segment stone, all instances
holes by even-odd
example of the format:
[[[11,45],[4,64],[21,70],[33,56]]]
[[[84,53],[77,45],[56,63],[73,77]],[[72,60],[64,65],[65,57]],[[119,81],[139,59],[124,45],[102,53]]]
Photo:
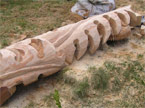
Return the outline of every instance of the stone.
[[[141,28],[140,32],[144,37],[145,35],[145,25],[142,25]]]
[[[130,5],[107,13],[96,16],[91,17],[85,20],[82,20],[76,23],[67,25],[40,35],[33,38],[29,38],[19,42],[13,44],[5,48],[0,50],[0,106],[16,91],[16,86],[20,84],[24,84],[25,86],[34,82],[37,81],[40,75],[43,77],[49,76],[57,72],[63,68],[67,65],[72,64],[74,57],[78,60],[83,57],[87,50],[88,49],[91,54],[94,54],[100,46],[105,44],[110,39],[116,40],[120,40],[126,38],[130,35],[131,30],[129,25],[137,21],[138,15],[130,9]]]
[[[142,38],[142,35],[138,32],[137,31],[132,34],[138,38],[138,39]]]

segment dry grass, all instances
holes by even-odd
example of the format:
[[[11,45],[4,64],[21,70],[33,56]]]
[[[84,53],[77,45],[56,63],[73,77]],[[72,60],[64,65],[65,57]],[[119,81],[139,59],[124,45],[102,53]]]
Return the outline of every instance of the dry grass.
[[[3,47],[9,45],[13,40],[18,39],[22,36],[20,35],[25,35],[28,37],[30,37],[41,34],[48,31],[52,30],[61,26],[62,22],[66,21],[66,20],[70,19],[70,9],[74,3],[74,1],[60,0],[1,0],[0,5],[0,16],[1,14],[0,23],[0,39],[1,47]]]
[[[144,14],[145,14],[145,1],[143,0],[115,0],[116,2],[117,9],[119,7],[120,7],[128,5],[132,5],[133,10],[134,10],[139,13]]]

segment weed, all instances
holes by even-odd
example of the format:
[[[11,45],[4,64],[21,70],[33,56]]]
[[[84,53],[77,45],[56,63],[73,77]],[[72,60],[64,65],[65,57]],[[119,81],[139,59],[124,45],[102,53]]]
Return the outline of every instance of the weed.
[[[66,67],[62,69],[61,72],[62,73],[67,73],[65,72],[72,70],[68,67]]]
[[[137,59],[143,59],[144,55],[142,54],[138,54],[137,57]]]
[[[132,61],[124,62],[125,63],[125,67],[123,75],[125,77],[125,81],[130,81],[132,79],[136,81],[136,82],[141,84],[144,85],[145,85],[145,82],[143,76],[140,75],[140,73],[144,72],[144,64],[143,64],[140,62],[136,60],[137,61],[130,60]]]
[[[72,85],[77,82],[76,79],[66,74],[65,73],[72,70],[73,69],[68,68],[70,67],[66,67],[64,68],[59,72],[58,73],[57,80],[61,80],[62,81],[66,84]]]
[[[68,84],[72,85],[77,83],[76,79],[70,76],[66,75],[65,74],[63,78],[65,83]]]
[[[66,21],[66,20],[70,19],[70,13],[69,11],[70,9],[73,5],[75,0],[68,1],[66,0],[0,0],[0,26],[0,37],[2,37],[3,35],[7,35],[5,38],[5,39],[10,38],[9,35],[10,34],[28,34],[29,36],[30,37],[41,34],[48,31],[52,30],[61,26],[62,22]],[[4,39],[0,38],[0,41],[4,41],[2,40]],[[10,41],[12,41],[11,38]]]
[[[78,83],[74,90],[74,92],[77,97],[82,99],[82,98],[87,96],[89,87],[88,78],[84,78],[81,82]]]
[[[13,8],[15,6],[19,5],[23,6],[21,5],[26,5],[34,1],[32,0],[2,0],[0,4],[3,5],[8,5],[10,7],[8,8]]]
[[[113,83],[113,89],[112,87],[113,91],[117,91],[121,89],[121,85],[122,85],[120,80],[116,75],[115,77],[112,83]]]
[[[9,44],[9,40],[7,39],[3,39],[1,44],[2,46],[2,48],[8,46]]]
[[[35,108],[35,103],[32,101],[30,101],[28,105],[24,107],[27,108]]]
[[[57,77],[56,78],[58,81],[62,79],[66,80],[65,79],[65,73],[71,70],[69,67],[66,67],[62,69],[62,70],[57,73]]]
[[[112,75],[116,73],[118,74],[121,74],[122,70],[122,67],[117,63],[110,61],[106,61],[104,64],[105,67],[107,72],[111,74],[110,75],[114,76]]]
[[[130,79],[132,77],[137,75],[137,72],[143,71],[144,70],[143,66],[140,62],[136,61],[129,61],[131,62],[126,62],[126,70],[124,71],[124,75],[126,79]]]
[[[107,70],[112,71],[116,69],[115,63],[111,61],[106,61],[104,64]]]
[[[96,71],[96,67],[94,66],[92,66],[88,68],[88,72],[93,73]]]
[[[100,69],[96,69],[92,74],[91,79],[91,85],[92,85],[94,89],[101,89],[105,90],[108,86],[109,82],[109,75],[107,71],[103,68],[98,68]]]
[[[53,94],[52,93],[49,95],[44,96],[43,100],[47,105],[49,108],[53,102],[52,103],[53,98]]]
[[[55,90],[54,95],[53,94],[54,99],[56,102],[56,104],[58,108],[62,108],[60,100],[60,98],[58,90]]]

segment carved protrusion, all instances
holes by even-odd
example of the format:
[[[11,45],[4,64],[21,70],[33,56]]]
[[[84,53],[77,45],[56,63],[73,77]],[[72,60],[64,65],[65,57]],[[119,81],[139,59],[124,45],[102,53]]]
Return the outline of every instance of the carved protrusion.
[[[104,15],[104,19],[105,17],[109,22],[112,29],[112,35],[116,35],[120,33],[122,25],[121,27],[121,21],[117,14],[116,14],[112,12],[113,13]]]
[[[130,24],[130,17],[126,11],[123,10],[120,10],[116,11],[117,14],[121,20],[122,26],[126,26]]]
[[[44,57],[43,46],[42,41],[39,39],[31,39],[31,41],[30,45],[35,48],[38,52],[38,56],[39,58],[43,58]]]
[[[131,36],[131,30],[129,26],[123,27],[122,25],[122,28],[119,34],[118,35],[110,36],[109,40],[121,40],[126,38],[130,36]]]
[[[111,34],[111,27],[109,21],[105,18],[101,16],[101,17],[96,18],[95,17],[93,18],[92,19],[93,20],[95,18],[95,20],[97,20],[93,22],[97,25],[97,26],[99,34],[102,36],[102,44],[105,44],[109,38],[109,37]],[[89,19],[91,20],[91,18]]]
[[[22,49],[18,49],[13,48],[9,49],[9,50],[16,54],[15,59],[16,61],[21,62],[23,58],[23,57],[25,54],[25,53]]]
[[[131,26],[140,26],[141,25],[141,21],[142,17],[140,14],[136,13],[132,10],[131,11],[131,6],[129,6],[126,8],[123,9],[129,14],[131,20],[130,23]]]
[[[99,47],[101,41],[101,37],[99,35],[98,30],[94,27],[90,28],[88,29],[90,30],[85,30],[85,34],[88,36],[89,46],[89,50],[91,54],[94,54]]]

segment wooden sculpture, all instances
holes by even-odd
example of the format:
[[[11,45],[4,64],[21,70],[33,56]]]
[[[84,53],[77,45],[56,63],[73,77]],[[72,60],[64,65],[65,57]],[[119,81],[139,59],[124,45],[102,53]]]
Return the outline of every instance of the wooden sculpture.
[[[2,105],[16,90],[16,85],[22,84],[27,85],[37,80],[40,75],[44,77],[48,76],[57,72],[67,65],[73,63],[74,55],[78,61],[85,53],[88,49],[91,54],[95,53],[99,46],[106,43],[108,39],[109,40],[120,40],[125,38],[129,36],[131,32],[130,26],[135,26],[140,24],[140,20],[141,16],[132,11],[130,6],[125,6],[127,7],[120,8],[116,10],[100,15],[91,17],[85,20],[59,28],[53,31],[48,32],[36,37],[27,39],[14,44],[0,50],[0,104]]]

